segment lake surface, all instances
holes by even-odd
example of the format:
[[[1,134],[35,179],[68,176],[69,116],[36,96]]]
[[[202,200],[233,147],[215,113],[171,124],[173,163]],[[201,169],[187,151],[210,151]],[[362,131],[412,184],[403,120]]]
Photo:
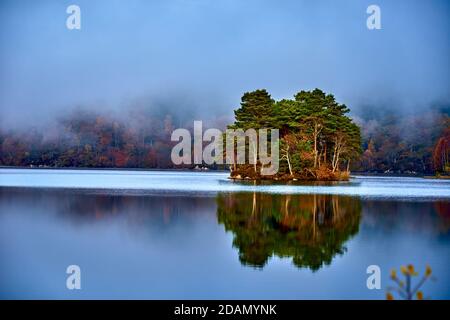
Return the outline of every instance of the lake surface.
[[[415,178],[354,177],[348,182],[339,183],[281,184],[272,183],[234,182],[227,179],[228,173],[159,171],[0,169],[0,298],[88,298],[255,299],[259,298],[276,299],[384,299],[387,287],[395,285],[389,278],[390,269],[412,263],[421,274],[428,263],[432,267],[435,280],[426,282],[423,288],[424,295],[433,299],[450,298],[450,181]],[[81,290],[67,290],[66,285],[66,267],[74,264],[81,267]],[[368,265],[378,265],[381,270],[381,290],[369,290],[366,285]]]

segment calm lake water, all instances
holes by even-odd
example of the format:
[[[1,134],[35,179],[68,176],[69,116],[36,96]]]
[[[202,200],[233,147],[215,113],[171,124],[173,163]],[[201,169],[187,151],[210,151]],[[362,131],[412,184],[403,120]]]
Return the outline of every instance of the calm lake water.
[[[436,280],[427,282],[423,288],[424,295],[434,299],[450,297],[450,181],[412,178],[353,177],[350,182],[325,184],[312,183],[307,185],[242,182],[232,182],[226,173],[157,171],[0,169],[0,298],[101,298],[254,299],[258,298],[317,299],[333,298],[338,299],[385,299],[386,287],[394,285],[389,278],[390,269],[412,263],[421,274],[429,263]],[[81,290],[67,290],[66,285],[66,267],[73,264],[81,267]],[[368,290],[366,269],[370,264],[381,267],[381,290]]]

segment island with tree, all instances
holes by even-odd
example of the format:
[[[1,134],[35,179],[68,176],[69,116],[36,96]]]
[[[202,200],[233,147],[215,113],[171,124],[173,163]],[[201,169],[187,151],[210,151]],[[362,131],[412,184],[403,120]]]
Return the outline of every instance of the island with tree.
[[[347,115],[350,110],[345,104],[339,104],[332,94],[327,94],[319,89],[308,91],[301,91],[294,95],[294,99],[283,99],[279,101],[275,101],[266,90],[264,89],[245,93],[241,99],[241,106],[235,112],[235,122],[228,128],[241,130],[270,128],[279,130],[279,146],[280,158],[278,174],[266,176],[260,174],[260,165],[242,164],[231,166],[231,178],[240,179],[308,180],[319,180],[323,181],[338,180],[347,180],[349,176],[351,160],[359,159],[361,152],[361,134],[359,126]]]

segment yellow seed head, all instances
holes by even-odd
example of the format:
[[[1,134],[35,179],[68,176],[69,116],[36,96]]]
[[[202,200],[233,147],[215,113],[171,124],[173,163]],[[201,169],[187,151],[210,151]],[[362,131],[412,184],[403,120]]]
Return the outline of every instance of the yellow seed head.
[[[427,265],[425,273],[426,278],[427,277],[431,275],[432,271],[431,267],[428,265]]]
[[[407,275],[408,273],[408,271],[406,267],[405,266],[401,266],[400,269],[402,273],[402,274]]]
[[[397,270],[393,269],[391,271],[391,277],[392,279],[396,279],[397,278],[396,271]]]
[[[407,268],[409,275],[414,276],[418,275],[417,274],[417,272],[415,272],[414,266],[411,264],[409,264]]]
[[[416,295],[418,300],[423,300],[423,295],[422,291],[418,291]]]

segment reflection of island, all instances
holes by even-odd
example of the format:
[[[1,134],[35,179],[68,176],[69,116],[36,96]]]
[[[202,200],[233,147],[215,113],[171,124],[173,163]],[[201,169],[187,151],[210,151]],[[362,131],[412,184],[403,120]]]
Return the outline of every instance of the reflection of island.
[[[357,233],[359,227],[361,208],[360,200],[356,198],[326,195],[282,195],[258,193],[229,193],[218,195],[218,221],[225,226],[225,230],[233,232],[234,236],[233,244],[239,251],[239,258],[242,264],[258,267],[263,267],[271,256],[292,257],[294,263],[298,268],[307,267],[314,271],[320,269],[324,264],[329,265],[336,254],[343,254],[346,249],[343,245],[349,238]]]

